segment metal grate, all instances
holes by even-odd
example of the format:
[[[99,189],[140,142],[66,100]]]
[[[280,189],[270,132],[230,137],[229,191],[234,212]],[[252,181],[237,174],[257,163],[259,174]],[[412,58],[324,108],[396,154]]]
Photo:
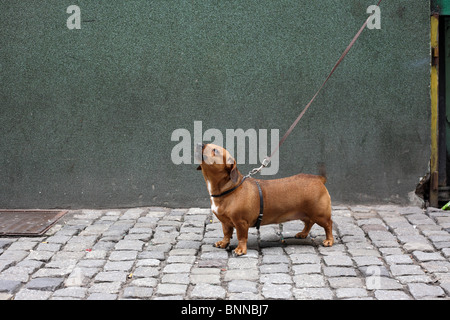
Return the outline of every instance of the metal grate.
[[[0,210],[0,236],[39,236],[43,234],[61,217],[69,211],[53,210]]]

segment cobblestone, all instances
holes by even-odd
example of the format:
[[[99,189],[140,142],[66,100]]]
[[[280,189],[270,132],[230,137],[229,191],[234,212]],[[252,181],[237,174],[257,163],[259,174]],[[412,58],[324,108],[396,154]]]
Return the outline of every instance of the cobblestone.
[[[136,287],[132,286],[134,287],[127,287],[124,289],[123,298],[134,298],[145,299],[150,298],[153,294],[153,288],[141,287]]]
[[[438,286],[431,285],[422,283],[410,283],[412,284],[408,284],[409,289],[414,298],[418,299],[420,298],[431,297],[429,298],[444,296],[445,294],[443,289]]]
[[[187,285],[181,284],[159,284],[157,288],[157,294],[162,295],[183,295],[185,294],[187,289]]]
[[[67,297],[81,299],[85,298],[87,292],[87,288],[81,287],[71,287],[69,288],[65,288],[57,290],[54,292],[53,297],[58,297],[63,298]]]
[[[368,294],[366,290],[362,288],[339,288],[336,290],[336,294],[337,298],[363,298],[368,296]]]
[[[18,281],[10,280],[0,280],[0,292],[14,293],[17,289],[21,287],[22,282]]]
[[[208,209],[199,208],[181,209],[157,208],[141,208],[102,210],[72,210],[41,238],[0,238],[0,299],[32,300],[54,300],[79,299],[84,300],[151,299],[349,299],[450,299],[450,213],[434,209],[424,210],[414,207],[401,207],[389,205],[365,206],[340,206],[333,207],[335,244],[332,248],[323,247],[321,243],[325,236],[322,228],[314,225],[307,239],[292,238],[304,225],[298,221],[285,223],[282,230],[287,243],[281,244],[278,225],[262,226],[258,244],[256,229],[250,229],[247,256],[235,257],[231,250],[238,244],[235,233],[228,250],[215,248],[211,245],[223,237],[221,225]]]
[[[35,278],[28,282],[26,286],[27,289],[41,290],[48,291],[54,291],[61,286],[63,282],[63,278]]]
[[[220,286],[208,284],[199,284],[194,287],[194,288],[191,294],[192,299],[193,298],[210,299],[221,299],[225,298],[226,294],[226,290]]]

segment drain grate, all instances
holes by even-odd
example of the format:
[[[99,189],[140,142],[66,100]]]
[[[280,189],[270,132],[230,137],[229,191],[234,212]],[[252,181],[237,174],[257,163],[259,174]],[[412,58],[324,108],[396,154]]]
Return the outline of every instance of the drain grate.
[[[58,219],[69,211],[53,210],[0,210],[0,236],[40,236],[46,232]]]

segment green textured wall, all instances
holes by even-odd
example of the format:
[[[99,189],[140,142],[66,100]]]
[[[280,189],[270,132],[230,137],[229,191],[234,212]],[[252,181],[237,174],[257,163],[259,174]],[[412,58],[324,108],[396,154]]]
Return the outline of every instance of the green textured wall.
[[[163,206],[206,206],[209,202],[203,179],[193,165],[173,165],[170,155],[176,143],[170,140],[174,129],[185,128],[193,133],[193,121],[202,121],[203,129],[266,129],[279,128],[281,136],[320,85],[346,46],[367,17],[366,8],[375,2],[364,0],[260,0],[196,0],[62,1],[0,0],[0,207],[15,208]],[[430,10],[428,0],[397,0],[381,2],[381,30],[366,30],[281,150],[279,174],[271,178],[287,176],[299,172],[316,172],[316,162],[326,162],[329,179],[328,186],[334,202],[404,201],[426,171],[430,153],[429,120],[429,22]],[[68,30],[66,8],[74,4],[81,8],[81,30]],[[246,164],[239,167],[244,174],[254,166]]]

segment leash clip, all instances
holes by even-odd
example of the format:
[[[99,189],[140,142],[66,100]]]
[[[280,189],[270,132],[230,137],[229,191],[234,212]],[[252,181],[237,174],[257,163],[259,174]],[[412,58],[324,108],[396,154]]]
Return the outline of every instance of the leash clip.
[[[265,167],[267,167],[270,162],[270,160],[266,158],[262,161],[262,165],[260,167],[252,169],[248,174],[246,177],[249,177],[258,173]]]
[[[262,161],[262,166],[265,167],[267,167],[269,165],[270,161],[268,158],[264,158],[263,163]]]

